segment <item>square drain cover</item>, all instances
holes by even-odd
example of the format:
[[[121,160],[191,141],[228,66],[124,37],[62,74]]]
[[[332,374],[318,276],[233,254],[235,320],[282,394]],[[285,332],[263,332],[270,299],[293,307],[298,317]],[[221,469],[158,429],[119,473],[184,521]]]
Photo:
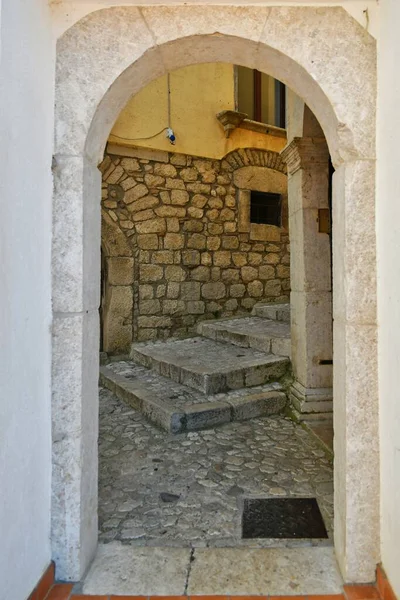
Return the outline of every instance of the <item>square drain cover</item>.
[[[242,518],[242,539],[267,538],[328,538],[327,532],[317,502],[315,498],[270,498],[266,499],[245,499]]]

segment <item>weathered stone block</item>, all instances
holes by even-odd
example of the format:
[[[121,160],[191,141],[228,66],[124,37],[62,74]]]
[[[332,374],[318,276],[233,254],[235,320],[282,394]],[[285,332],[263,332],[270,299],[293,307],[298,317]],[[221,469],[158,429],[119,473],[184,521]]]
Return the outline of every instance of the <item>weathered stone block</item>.
[[[210,266],[212,263],[212,254],[208,252],[202,252],[201,255],[201,264],[208,266]]]
[[[209,199],[205,196],[201,194],[195,194],[192,199],[192,206],[198,208],[204,208],[208,200]]]
[[[224,298],[226,295],[226,289],[225,285],[221,282],[216,281],[216,282],[204,283],[201,289],[202,297],[206,299],[214,300]]]
[[[226,269],[222,271],[222,280],[226,283],[238,283],[240,279],[240,274],[239,270],[231,268],[230,269]]]
[[[147,284],[145,284],[139,286],[139,298],[144,300],[151,299],[154,297],[154,290],[152,286]]]
[[[126,173],[130,175],[130,174],[140,172],[140,166],[139,161],[135,158],[122,158],[120,164],[122,168],[126,171]]]
[[[290,277],[290,267],[285,265],[278,265],[276,268],[276,273],[277,277],[284,279]]]
[[[210,184],[206,184],[198,182],[193,182],[195,183],[187,183],[186,188],[189,192],[193,192],[195,194],[210,194],[211,188]]]
[[[221,244],[221,238],[217,236],[211,236],[207,237],[207,249],[210,250],[214,250],[212,251],[218,250]]]
[[[151,262],[155,264],[173,264],[174,260],[173,250],[165,250],[163,251],[158,251],[153,253],[152,255]]]
[[[158,216],[163,217],[173,217],[184,218],[186,215],[186,209],[182,207],[178,207],[169,205],[167,206],[161,206],[155,209],[155,212]]]
[[[154,174],[163,177],[175,177],[177,173],[176,168],[171,164],[155,164],[154,167]]]
[[[213,266],[211,269],[211,277],[212,281],[219,281],[221,278],[221,268],[216,266]]]
[[[221,220],[226,221],[233,221],[235,218],[235,212],[232,210],[228,208],[223,208],[221,211],[220,216]]]
[[[124,197],[124,202],[128,205],[147,195],[148,195],[148,188],[143,184],[139,184],[134,187],[126,191]]]
[[[247,265],[247,253],[241,252],[233,252],[232,255],[232,259],[235,266],[240,267]]]
[[[207,210],[206,214],[207,218],[211,221],[216,221],[218,218],[219,220],[220,212],[218,209],[209,209],[211,210]],[[222,229],[223,231],[223,228]]]
[[[208,223],[207,227],[208,231],[211,235],[219,235],[223,233],[224,229],[222,224],[216,223]]]
[[[138,327],[148,328],[169,327],[173,326],[172,325],[172,321],[170,317],[166,316],[138,316]]]
[[[170,299],[176,299],[179,297],[180,289],[180,284],[176,282],[169,282],[167,288],[167,298]]]
[[[178,189],[173,189],[171,192],[171,204],[183,206],[189,202],[189,195],[186,191]]]
[[[180,176],[183,181],[188,182],[192,182],[196,181],[198,177],[198,173],[197,169],[193,168],[185,168],[180,171]]]
[[[146,221],[150,219],[154,219],[155,218],[155,214],[153,210],[152,209],[148,209],[139,212],[132,215],[132,221],[135,222]]]
[[[139,310],[140,314],[145,315],[152,315],[156,314],[161,311],[161,307],[160,300],[156,299],[151,299],[147,300],[140,300],[139,305]]]
[[[262,296],[263,294],[264,284],[260,281],[257,280],[250,282],[247,287],[248,292],[249,296],[258,298]]]
[[[202,232],[204,228],[204,224],[200,221],[191,219],[191,220],[186,221],[183,226],[183,230],[189,232]]]
[[[246,283],[250,282],[258,278],[258,269],[255,268],[250,266],[245,266],[241,268],[241,274],[242,280]]]
[[[166,314],[172,315],[183,314],[185,313],[186,305],[184,301],[183,300],[171,299],[167,299],[163,301],[163,313]]]
[[[257,266],[260,265],[263,260],[263,257],[261,253],[251,252],[248,255],[248,261],[249,265],[253,266]]]
[[[206,248],[206,236],[202,234],[194,233],[188,238],[187,245],[187,247],[190,248],[197,249],[201,250]]]
[[[246,286],[243,284],[234,284],[230,286],[229,291],[229,295],[234,298],[238,298],[243,297],[246,291]]]
[[[166,249],[170,249],[174,250],[179,249],[184,247],[185,242],[185,238],[183,234],[173,233],[167,233],[164,237],[164,248]]]
[[[187,159],[186,155],[182,154],[172,154],[170,158],[170,163],[176,166],[186,166],[187,160]]]
[[[208,207],[211,209],[218,209],[218,210],[222,209],[224,205],[223,201],[219,198],[210,198],[208,201]]]
[[[231,311],[236,311],[238,307],[238,303],[237,299],[234,298],[228,299],[225,304],[225,309]]]
[[[136,231],[139,233],[165,233],[166,229],[166,224],[165,219],[159,218],[154,218],[156,219],[141,222],[136,224]]]
[[[165,296],[166,292],[166,284],[158,284],[156,290],[156,298],[162,298]]]
[[[198,266],[198,267],[194,269],[190,272],[190,276],[192,280],[198,281],[202,281],[204,282],[209,281],[210,277],[210,268],[206,266]]]
[[[227,267],[231,265],[231,252],[227,251],[218,251],[214,253],[214,260],[213,258],[214,265],[223,267]]]
[[[140,271],[139,269],[140,276],[140,280],[144,282],[149,281],[158,281],[163,278],[163,267],[156,265],[149,265],[145,264],[140,266]]]
[[[280,280],[271,280],[266,282],[265,287],[265,296],[270,296],[274,297],[275,296],[279,296],[281,293],[281,284]]]
[[[189,281],[181,283],[181,292],[180,296],[182,300],[193,301],[200,300],[200,282],[194,281]]]
[[[166,188],[173,190],[185,190],[185,186],[184,182],[180,179],[167,178],[166,181],[166,185],[165,183]]]
[[[133,258],[127,257],[107,257],[108,279],[109,285],[133,285],[133,267],[134,263]]]
[[[257,301],[257,299],[253,298],[243,298],[241,301],[241,303],[242,307],[248,310],[251,310]]]
[[[267,280],[274,279],[275,275],[275,270],[273,266],[269,265],[261,265],[258,270],[259,275],[258,275],[260,279]]]
[[[165,184],[165,180],[163,177],[156,175],[150,174],[146,174],[144,177],[145,184],[150,188],[156,188]]]
[[[175,233],[180,231],[180,226],[179,219],[174,217],[172,218],[168,218],[166,219],[167,229],[168,232],[173,232]]]
[[[239,245],[239,239],[235,236],[224,236],[222,239],[222,247],[225,249],[234,250],[238,249]]]
[[[202,301],[188,301],[186,305],[186,309],[188,314],[204,314],[205,310],[205,303]]]
[[[261,224],[251,223],[250,228],[250,239],[258,241],[280,241],[281,234],[281,230],[277,227],[272,225]]]
[[[200,252],[196,250],[184,250],[182,253],[182,264],[186,266],[196,266],[200,264]]]
[[[142,234],[137,236],[137,241],[139,248],[146,249],[157,249],[158,247],[158,236],[155,234]]]
[[[186,278],[186,274],[185,270],[181,267],[176,265],[173,265],[165,267],[165,277],[167,281],[176,281],[181,282],[185,280]]]
[[[279,254],[268,252],[265,257],[264,260],[264,262],[268,264],[275,265],[279,263],[280,262],[280,258]],[[289,263],[290,261],[290,256],[289,258]]]
[[[200,219],[202,218],[204,213],[203,209],[198,208],[193,206],[190,206],[187,211],[189,216],[196,219]]]

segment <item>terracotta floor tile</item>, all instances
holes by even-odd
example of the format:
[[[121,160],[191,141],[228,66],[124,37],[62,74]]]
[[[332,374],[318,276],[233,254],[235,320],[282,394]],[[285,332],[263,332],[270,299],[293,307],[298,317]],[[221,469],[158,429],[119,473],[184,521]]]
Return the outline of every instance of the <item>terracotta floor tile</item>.
[[[344,588],[345,596],[350,600],[379,600],[379,595],[378,591],[375,586],[369,585],[344,585],[343,588]]]
[[[49,592],[45,600],[69,600],[70,596],[73,586],[73,584],[55,584]]]
[[[54,583],[54,565],[55,564],[51,563],[41,579],[36,589],[37,599],[40,600],[44,600],[49,591]]]
[[[227,600],[228,596],[216,595],[192,595],[188,597],[192,600]]]
[[[307,598],[309,600],[344,600],[344,595],[342,594],[338,594],[336,595],[308,595]]]
[[[294,596],[291,595],[287,596],[269,596],[269,600],[304,600],[307,598],[306,596],[298,595],[297,596],[293,595]]]
[[[71,600],[109,600],[109,596],[99,595],[94,596],[92,595],[87,595],[83,594],[85,595],[75,595],[71,596]],[[121,600],[126,598],[130,598],[130,597],[118,596],[120,597],[115,597]]]
[[[110,600],[147,600],[148,597],[146,596],[128,596],[124,595],[118,596],[114,595],[110,597]],[[156,598],[165,598],[160,596]],[[172,595],[171,598],[175,598]],[[176,598],[180,598],[181,597],[176,597]]]
[[[256,596],[252,595],[246,596],[232,595],[228,597],[232,599],[233,600],[262,600],[267,599],[267,596],[265,595]]]
[[[150,596],[150,600],[187,600],[189,596]],[[133,597],[129,597],[128,596],[129,600],[139,600],[143,600],[143,598],[137,597],[131,596]]]
[[[381,598],[384,598],[386,589],[387,581],[386,575],[382,568],[378,565],[376,572],[376,582],[377,588]]]

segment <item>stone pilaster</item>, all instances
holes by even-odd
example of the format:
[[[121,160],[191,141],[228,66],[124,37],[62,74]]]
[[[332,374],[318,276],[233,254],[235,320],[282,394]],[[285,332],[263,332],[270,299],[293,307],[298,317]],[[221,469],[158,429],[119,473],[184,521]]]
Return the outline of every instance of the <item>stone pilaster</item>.
[[[292,361],[295,380],[290,393],[293,409],[300,420],[332,418],[332,301],[331,278],[331,254],[329,234],[320,232],[319,221],[320,209],[329,209],[329,151],[324,138],[296,138],[282,151],[281,156],[287,165],[289,178],[288,183],[289,205],[289,224],[291,244],[291,315]]]

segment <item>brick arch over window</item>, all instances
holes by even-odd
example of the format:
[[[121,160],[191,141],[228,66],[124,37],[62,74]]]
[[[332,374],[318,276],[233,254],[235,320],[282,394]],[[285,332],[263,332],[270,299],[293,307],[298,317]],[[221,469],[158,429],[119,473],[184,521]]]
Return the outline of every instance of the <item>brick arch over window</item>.
[[[53,336],[52,397],[53,446],[52,545],[58,579],[79,580],[93,557],[97,545],[98,321],[100,262],[100,163],[111,128],[130,96],[169,71],[193,64],[223,61],[259,70],[283,82],[307,103],[323,129],[336,171],[333,184],[334,302],[335,541],[335,550],[346,581],[372,581],[379,556],[379,464],[376,315],[375,162],[376,42],[368,33],[341,7],[237,6],[114,7],[93,12],[71,26],[57,42],[55,117],[52,273]]]
[[[222,158],[222,168],[226,170],[231,171],[247,166],[255,166],[264,167],[278,171],[285,174],[287,173],[286,165],[278,152],[249,148],[233,150]]]

